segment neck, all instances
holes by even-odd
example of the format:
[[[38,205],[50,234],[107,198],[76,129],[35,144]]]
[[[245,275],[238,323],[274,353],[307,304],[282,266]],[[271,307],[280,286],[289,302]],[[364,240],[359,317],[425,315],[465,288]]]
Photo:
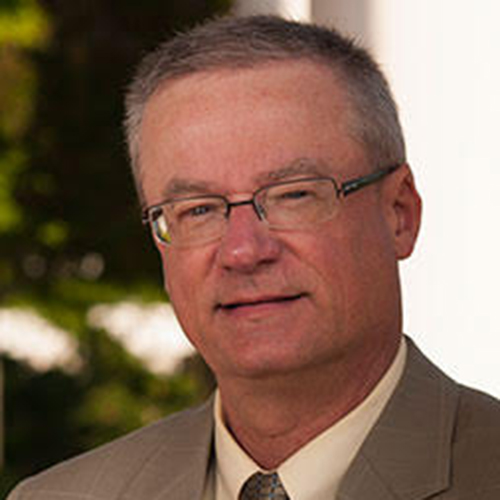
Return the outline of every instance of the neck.
[[[363,358],[363,362],[316,367],[296,373],[289,373],[257,378],[238,377],[218,380],[225,423],[237,441],[259,466],[267,470],[275,469],[289,457],[317,436],[340,420],[361,403],[371,392],[389,368],[397,352],[399,341],[371,358]]]

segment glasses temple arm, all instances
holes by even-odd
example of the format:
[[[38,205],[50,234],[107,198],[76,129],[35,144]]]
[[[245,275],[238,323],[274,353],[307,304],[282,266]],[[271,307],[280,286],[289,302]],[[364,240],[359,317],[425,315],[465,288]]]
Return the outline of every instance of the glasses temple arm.
[[[362,188],[372,184],[378,181],[384,177],[390,174],[399,168],[402,164],[397,164],[377,171],[360,178],[351,180],[345,182],[340,186],[339,193],[345,197],[357,191]]]

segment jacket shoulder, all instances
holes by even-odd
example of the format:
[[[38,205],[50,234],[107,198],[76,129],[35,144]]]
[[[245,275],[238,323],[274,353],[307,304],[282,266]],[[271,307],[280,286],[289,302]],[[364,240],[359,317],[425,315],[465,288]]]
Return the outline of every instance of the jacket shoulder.
[[[457,432],[469,437],[479,432],[482,433],[486,432],[500,438],[500,400],[478,390],[460,386],[457,427]]]
[[[454,485],[460,492],[470,492],[470,498],[492,499],[500,498],[500,401],[486,394],[476,390],[464,387],[460,387],[455,430],[453,438],[453,449],[452,474]]]
[[[185,453],[192,449],[193,453],[207,453],[210,447],[212,423],[211,416],[211,402],[199,407],[180,412],[102,446],[54,466],[20,483],[6,500],[61,500],[81,498],[110,500],[118,497],[148,463],[161,459],[167,473],[170,465],[174,464],[178,453]]]

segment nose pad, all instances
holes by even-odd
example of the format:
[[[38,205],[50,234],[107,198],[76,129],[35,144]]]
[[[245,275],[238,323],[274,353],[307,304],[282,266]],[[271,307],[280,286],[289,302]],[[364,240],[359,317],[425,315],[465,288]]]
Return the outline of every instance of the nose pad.
[[[244,272],[250,272],[263,263],[270,263],[277,259],[281,250],[281,245],[275,235],[268,227],[258,206],[251,200],[232,203],[228,209],[227,226],[218,249],[218,259],[221,266],[227,269],[238,270]],[[238,210],[230,210],[235,207],[241,208]],[[252,205],[249,207],[242,207],[242,205]]]

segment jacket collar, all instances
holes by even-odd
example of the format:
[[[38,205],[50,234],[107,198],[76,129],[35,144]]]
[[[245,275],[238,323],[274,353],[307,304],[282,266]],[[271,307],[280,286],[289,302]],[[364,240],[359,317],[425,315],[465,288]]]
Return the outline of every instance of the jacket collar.
[[[450,482],[451,443],[458,400],[458,389],[456,384],[425,358],[412,342],[408,339],[408,354],[407,365],[400,383],[379,420],[366,440],[343,480],[338,495],[338,500],[394,500],[399,499],[412,500],[423,499],[446,489]]]

